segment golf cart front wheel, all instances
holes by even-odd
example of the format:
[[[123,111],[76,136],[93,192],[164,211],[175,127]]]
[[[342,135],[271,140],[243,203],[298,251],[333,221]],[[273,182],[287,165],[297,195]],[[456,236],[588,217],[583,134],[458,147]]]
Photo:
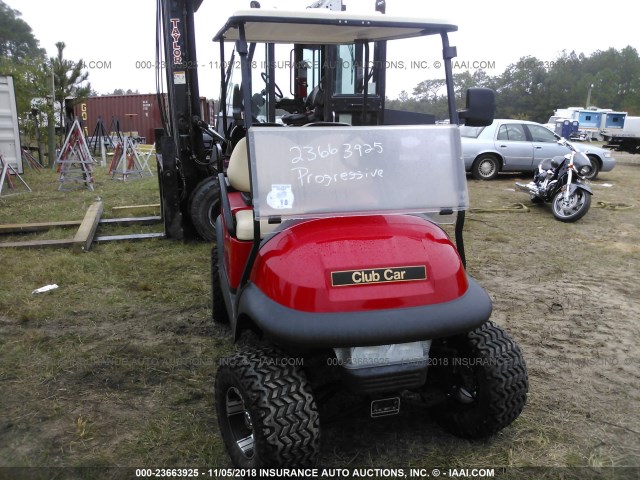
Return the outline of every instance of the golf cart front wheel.
[[[317,409],[304,373],[295,364],[294,359],[287,358],[272,349],[252,348],[221,360],[215,382],[215,401],[219,426],[224,443],[234,466],[238,468],[291,467],[313,465],[319,449],[319,418]]]
[[[434,418],[444,429],[457,436],[469,439],[479,439],[493,435],[513,422],[520,414],[526,402],[528,387],[528,375],[526,366],[519,347],[504,331],[493,322],[489,321],[480,327],[464,335],[447,339],[444,350],[455,353],[444,361],[439,361],[428,374],[436,376],[439,386],[446,393],[447,399],[442,403],[431,408]]]

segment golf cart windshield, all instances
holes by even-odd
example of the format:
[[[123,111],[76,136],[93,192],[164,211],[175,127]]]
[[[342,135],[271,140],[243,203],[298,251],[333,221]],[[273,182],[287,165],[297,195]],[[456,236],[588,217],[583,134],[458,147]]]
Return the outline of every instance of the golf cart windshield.
[[[283,127],[262,127],[249,129],[248,135],[254,209],[256,219],[310,218],[379,213],[451,213],[468,208],[466,180],[457,126],[443,125],[405,126],[289,128]]]

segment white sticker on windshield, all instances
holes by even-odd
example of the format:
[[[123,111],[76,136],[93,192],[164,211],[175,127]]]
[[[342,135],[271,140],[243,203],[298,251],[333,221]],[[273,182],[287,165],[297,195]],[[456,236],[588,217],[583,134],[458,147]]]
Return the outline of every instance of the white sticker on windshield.
[[[294,197],[291,185],[289,184],[273,184],[270,191],[267,196],[267,203],[271,208],[278,209],[289,209],[293,208]]]

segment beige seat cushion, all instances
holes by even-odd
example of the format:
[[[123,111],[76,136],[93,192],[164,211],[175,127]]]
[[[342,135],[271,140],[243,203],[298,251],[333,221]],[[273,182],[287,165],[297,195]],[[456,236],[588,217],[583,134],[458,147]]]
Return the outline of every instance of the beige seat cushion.
[[[248,241],[253,240],[254,233],[253,222],[253,211],[249,209],[239,211],[235,214],[236,226],[236,237],[240,240],[246,240]],[[260,228],[261,238],[265,238],[269,234],[273,232],[280,224],[269,224],[267,220],[260,220]]]
[[[246,138],[243,138],[237,143],[232,152],[227,170],[227,175],[231,186],[238,191],[245,192],[250,192],[250,179],[248,161]]]
[[[227,171],[227,174],[230,184],[235,190],[243,192],[250,192],[250,182],[247,149],[246,138],[242,138],[236,145],[232,153]],[[254,233],[253,214],[253,210],[247,209],[238,211],[235,215],[236,227],[236,237],[240,240],[253,240]],[[277,228],[279,224],[270,224],[265,220],[261,220],[260,225],[261,239],[271,233]]]

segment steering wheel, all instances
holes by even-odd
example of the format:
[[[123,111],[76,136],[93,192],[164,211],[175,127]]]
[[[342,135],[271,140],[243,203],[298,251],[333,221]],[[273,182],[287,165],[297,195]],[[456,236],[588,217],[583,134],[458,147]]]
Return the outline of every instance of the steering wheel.
[[[275,94],[276,98],[281,99],[284,97],[282,91],[275,81],[273,84],[275,89]],[[267,86],[268,84],[267,75],[265,72],[261,72],[261,77],[265,83]]]

